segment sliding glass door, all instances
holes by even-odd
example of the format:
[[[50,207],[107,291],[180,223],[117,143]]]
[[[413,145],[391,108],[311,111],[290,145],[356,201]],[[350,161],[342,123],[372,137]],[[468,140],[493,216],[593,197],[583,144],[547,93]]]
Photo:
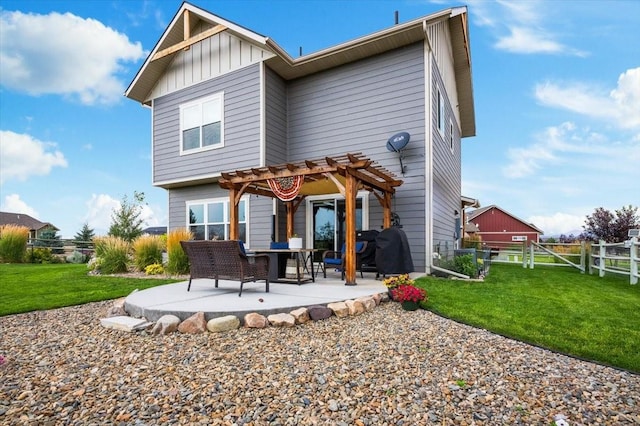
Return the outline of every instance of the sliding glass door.
[[[340,250],[345,241],[345,234],[346,230],[345,221],[346,216],[345,207],[345,200],[337,198],[329,198],[325,199],[319,199],[310,201],[310,205],[312,214],[312,229],[313,247],[319,251],[314,254],[314,261],[321,261],[323,252],[327,250]],[[363,230],[363,198],[359,196],[356,200],[356,230]]]

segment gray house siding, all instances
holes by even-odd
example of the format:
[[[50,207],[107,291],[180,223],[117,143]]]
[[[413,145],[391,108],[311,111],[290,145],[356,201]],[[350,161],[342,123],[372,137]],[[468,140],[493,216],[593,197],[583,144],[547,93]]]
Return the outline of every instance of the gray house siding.
[[[424,270],[425,212],[425,168],[424,164],[425,144],[425,77],[423,43],[418,43],[408,47],[293,81],[288,85],[288,116],[289,160],[293,161],[342,154],[349,152],[361,152],[396,174],[404,183],[397,191],[392,208],[399,216],[412,248],[412,254],[416,270]],[[404,154],[405,176],[401,173],[397,154],[386,150],[386,140],[400,130],[410,132],[411,140]],[[370,196],[370,228],[379,230],[382,223],[382,210],[377,200]],[[304,233],[304,220],[296,219],[296,233]],[[296,217],[304,217],[303,205]]]
[[[189,87],[177,92],[155,99],[153,105],[153,183],[161,186],[166,183],[192,180],[217,174],[223,171],[259,166],[260,122],[260,65],[256,64]],[[224,146],[216,149],[184,155],[180,156],[180,104],[224,91]]]
[[[451,256],[454,248],[455,218],[454,211],[460,212],[461,182],[461,145],[458,125],[454,116],[447,92],[438,68],[434,62],[432,73],[432,90],[433,114],[432,118],[433,138],[433,237],[434,250],[444,256]],[[444,102],[444,130],[442,134],[438,129],[438,90],[442,95]],[[450,119],[453,123],[453,153],[451,149],[451,138]]]
[[[266,66],[264,78],[265,82],[265,128],[266,150],[265,156],[266,164],[281,164],[287,162],[287,93],[286,82],[270,69]]]
[[[169,223],[168,227],[170,231],[177,228],[183,228],[187,227],[187,218],[186,203],[197,200],[205,200],[219,198],[228,200],[229,192],[219,187],[217,183],[180,188],[172,189],[168,190],[169,206]],[[249,196],[248,199],[248,208],[249,212],[247,248],[263,248],[269,246],[271,231],[271,222],[272,208],[271,199],[264,197]]]

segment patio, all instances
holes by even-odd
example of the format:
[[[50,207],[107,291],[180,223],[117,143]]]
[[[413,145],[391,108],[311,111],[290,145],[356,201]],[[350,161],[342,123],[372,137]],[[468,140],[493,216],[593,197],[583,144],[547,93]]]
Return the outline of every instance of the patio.
[[[204,312],[207,320],[218,317],[233,315],[241,319],[248,313],[256,312],[266,316],[275,313],[289,312],[297,308],[320,304],[321,305],[386,292],[387,290],[381,280],[375,280],[375,273],[365,273],[365,278],[359,278],[357,286],[345,286],[344,281],[340,279],[340,272],[328,271],[327,278],[316,277],[316,281],[300,285],[280,283],[270,283],[270,291],[266,294],[263,281],[245,283],[242,296],[238,298],[239,286],[238,282],[220,280],[218,289],[214,287],[214,279],[198,279],[192,281],[191,290],[187,293],[187,281],[155,287],[135,292],[126,298],[126,310],[133,317],[144,317],[150,321],[156,321],[163,315],[172,314],[183,320],[198,312]]]

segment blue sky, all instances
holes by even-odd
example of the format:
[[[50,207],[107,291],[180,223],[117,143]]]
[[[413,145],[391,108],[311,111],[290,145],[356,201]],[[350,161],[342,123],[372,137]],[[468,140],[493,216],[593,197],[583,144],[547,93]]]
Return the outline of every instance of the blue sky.
[[[543,229],[546,235],[579,233],[586,215],[598,207],[614,210],[630,204],[640,206],[640,2],[636,1],[468,1],[477,136],[463,140],[463,195],[479,199],[483,206],[494,204]],[[131,199],[134,191],[145,192],[147,204],[142,212],[147,226],[167,225],[167,192],[151,185],[150,140],[150,110],[122,96],[126,88],[180,6],[180,1],[1,1],[0,8],[0,210],[28,214],[59,227],[64,238],[72,238],[86,222],[100,234],[106,234],[112,210],[126,194]],[[194,4],[274,40],[295,57],[301,45],[305,54],[392,26],[396,9],[402,22],[465,3],[441,1],[293,1],[193,0]]]

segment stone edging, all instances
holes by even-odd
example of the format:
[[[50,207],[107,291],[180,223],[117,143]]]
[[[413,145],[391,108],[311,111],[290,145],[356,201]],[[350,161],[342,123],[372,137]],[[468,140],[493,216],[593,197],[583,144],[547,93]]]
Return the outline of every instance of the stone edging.
[[[326,305],[314,305],[298,308],[288,313],[278,313],[265,316],[257,312],[248,313],[244,317],[242,322],[237,316],[231,315],[216,318],[206,321],[204,312],[199,312],[182,321],[175,315],[164,315],[155,322],[149,322],[145,318],[137,319],[128,316],[124,308],[125,298],[117,299],[107,313],[105,318],[100,320],[103,327],[132,332],[133,331],[148,330],[153,335],[164,335],[177,331],[188,334],[198,334],[207,332],[218,333],[238,329],[243,323],[246,328],[291,327],[311,321],[326,319],[334,315],[339,318],[358,315],[372,310],[381,303],[390,301],[387,293],[376,293],[376,294],[338,302],[333,302]]]

